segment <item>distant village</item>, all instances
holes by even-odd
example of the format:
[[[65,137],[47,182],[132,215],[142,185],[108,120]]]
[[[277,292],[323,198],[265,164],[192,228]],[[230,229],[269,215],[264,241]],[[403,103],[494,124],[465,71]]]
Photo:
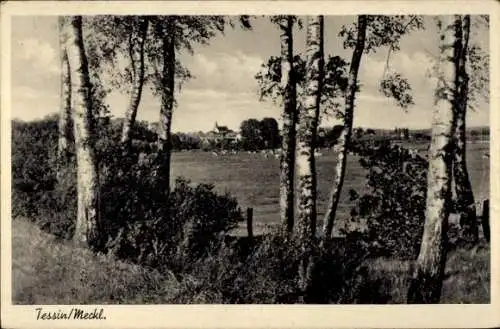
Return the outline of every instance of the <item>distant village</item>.
[[[228,126],[216,121],[210,131],[180,132],[172,133],[172,147],[174,151],[189,150],[198,150],[222,152],[228,152],[232,150],[258,151],[279,149],[281,144],[278,123],[274,118],[264,118],[263,120],[249,119],[242,121],[239,131],[231,130]],[[430,139],[430,129],[411,129],[397,126],[393,129],[383,129],[356,127],[353,131],[353,141],[374,141],[389,140],[396,144],[408,142],[417,143],[427,143]],[[333,147],[342,129],[339,124],[330,128],[321,126],[318,130],[317,145],[318,149],[328,149]],[[135,122],[137,126],[135,140],[152,142],[156,140],[157,123],[152,123],[145,121]],[[474,142],[488,142],[490,137],[490,127],[467,127],[467,139]],[[114,125],[121,125],[122,119],[117,118],[112,120]]]
[[[254,136],[247,136],[243,130],[235,131],[224,125],[215,122],[212,130],[205,132],[201,131],[195,132],[178,132],[173,134],[173,149],[205,149],[207,150],[215,148],[236,148],[245,142],[246,139],[255,139]],[[411,129],[407,128],[381,129],[364,128],[358,127],[353,129],[353,140],[363,141],[368,140],[391,140],[395,142],[401,141],[426,142],[430,140],[430,129]],[[343,126],[335,126],[331,128],[319,128],[318,135],[318,147],[332,147],[336,140]],[[489,137],[490,131],[489,127],[472,127],[467,130],[469,140],[476,142],[485,141],[489,141]],[[261,142],[258,148],[274,148],[263,136],[258,136]],[[147,123],[147,128],[152,132],[156,131],[157,123]],[[279,139],[279,130],[274,133]],[[274,146],[278,146],[279,142]]]

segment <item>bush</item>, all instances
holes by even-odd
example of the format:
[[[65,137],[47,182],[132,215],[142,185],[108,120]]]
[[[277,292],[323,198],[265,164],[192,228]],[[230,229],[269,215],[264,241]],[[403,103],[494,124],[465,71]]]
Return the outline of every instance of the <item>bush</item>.
[[[415,259],[419,252],[425,219],[427,184],[427,174],[428,164],[427,160],[418,155],[411,156],[407,149],[392,144],[388,141],[374,142],[356,143],[352,148],[361,156],[360,165],[368,171],[367,180],[368,191],[360,196],[355,190],[349,190],[352,201],[357,200],[356,206],[351,209],[351,221],[364,221],[367,229],[362,232],[355,232],[369,247],[374,256],[396,257],[403,259]],[[460,242],[460,228],[458,222],[449,221],[447,234],[449,248],[455,248]],[[450,213],[455,211],[454,201],[450,200]]]
[[[155,267],[161,266],[184,271],[191,266],[194,261],[207,255],[210,251],[215,250],[220,246],[224,234],[235,227],[239,221],[243,220],[240,210],[235,199],[227,195],[219,195],[213,191],[213,186],[204,184],[192,187],[190,182],[180,177],[176,180],[175,185],[168,198],[164,189],[158,189],[153,179],[146,175],[139,184],[129,182],[111,190],[106,195],[107,199],[104,219],[110,235],[115,237],[113,243],[118,245],[113,249],[120,257],[130,259],[136,262]]]
[[[54,157],[57,147],[57,116],[53,116],[29,123],[17,121],[12,121],[12,198],[13,196],[12,210],[14,216],[37,216],[38,205],[40,199],[45,192],[53,189],[56,184],[56,173],[54,164],[51,159]]]
[[[125,156],[118,145],[110,141],[104,154],[122,154],[119,158],[108,156],[101,163],[102,172],[101,199],[107,201],[102,203],[101,212],[105,234],[108,238],[106,249],[110,248],[120,257],[142,264],[155,267],[169,266],[180,270],[188,265],[194,260],[205,256],[208,251],[219,246],[223,234],[232,229],[243,219],[236,200],[228,194],[220,195],[214,192],[214,185],[204,184],[194,186],[186,179],[178,178],[170,192],[157,177],[162,164],[158,164],[156,160],[162,157],[146,145],[144,148],[133,147]]]
[[[350,190],[351,200],[357,200],[357,204],[351,211],[351,220],[365,220],[367,229],[361,235],[374,255],[395,256],[405,259],[415,259],[419,251],[425,218],[426,188],[427,161],[417,155],[412,157],[406,149],[391,145],[387,142],[363,144],[358,144],[356,151],[363,157],[359,160],[362,167],[368,170],[367,181],[368,191],[361,196],[354,190]]]
[[[66,238],[72,235],[73,220],[76,216],[76,193],[75,180],[76,174],[70,164],[66,167],[60,166],[56,161],[58,126],[58,115],[52,115],[37,121],[27,123],[18,121],[12,121],[12,217],[26,217],[33,221],[42,229],[59,237]],[[61,172],[62,181],[57,183],[57,173],[58,167]],[[70,163],[74,163],[74,159],[70,159]]]
[[[209,302],[237,304],[257,303],[262,304],[290,304],[303,302],[310,303],[350,303],[364,300],[364,289],[359,278],[363,270],[362,265],[366,252],[358,243],[353,240],[333,241],[321,251],[317,250],[313,275],[313,284],[305,300],[300,298],[304,296],[298,284],[298,271],[301,254],[300,248],[296,240],[287,240],[281,235],[273,233],[262,237],[258,238],[247,256],[243,256],[240,247],[241,241],[235,241],[224,245],[219,249],[195,263],[191,270],[187,274],[187,281],[182,279],[181,284],[184,288],[186,296],[211,296],[217,299]],[[371,282],[369,278],[363,277],[363,283]],[[189,299],[194,297],[185,297]]]

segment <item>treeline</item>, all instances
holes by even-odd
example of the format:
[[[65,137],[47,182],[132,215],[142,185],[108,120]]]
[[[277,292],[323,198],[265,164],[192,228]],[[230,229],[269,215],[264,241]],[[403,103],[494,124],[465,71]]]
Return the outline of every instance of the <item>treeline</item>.
[[[252,151],[268,149],[277,149],[281,148],[281,134],[276,119],[270,117],[259,120],[251,118],[243,121],[240,126],[239,138],[236,140],[225,140],[223,135],[219,136],[217,139],[205,132],[176,132],[171,134],[172,151],[191,150],[216,151],[221,150]],[[156,127],[145,121],[136,121],[131,128],[131,138],[133,145],[143,145],[147,144],[154,148],[157,138]],[[317,148],[330,148],[334,146],[343,126],[337,125],[332,128],[318,128]],[[111,119],[110,117],[109,122],[110,128],[115,135],[119,134],[124,124],[124,119],[119,118]]]

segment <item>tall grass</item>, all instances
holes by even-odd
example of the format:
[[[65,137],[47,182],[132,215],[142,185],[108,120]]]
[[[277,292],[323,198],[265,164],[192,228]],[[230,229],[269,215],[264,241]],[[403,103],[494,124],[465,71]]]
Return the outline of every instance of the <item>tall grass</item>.
[[[140,266],[121,262],[109,256],[94,254],[88,250],[73,247],[69,242],[57,239],[53,236],[42,231],[34,225],[23,219],[17,219],[13,221],[12,254],[12,275],[13,303],[18,304],[118,304],[125,303],[130,304],[159,303],[174,299],[180,285],[173,276],[162,274],[155,271],[146,269]]]
[[[448,304],[490,303],[490,252],[489,245],[485,244],[480,244],[472,248],[459,248],[451,251],[448,255],[445,271],[445,278],[442,290],[441,303]],[[387,258],[381,257],[367,261],[366,265],[371,284],[371,293],[381,301],[397,304],[406,303],[407,292],[410,272],[413,265],[411,261],[405,261],[394,258]]]
[[[14,304],[132,304],[249,303],[289,303],[294,283],[288,280],[276,280],[270,271],[278,265],[279,259],[263,259],[258,252],[247,264],[233,264],[226,260],[232,256],[223,253],[214,255],[195,265],[196,270],[180,279],[167,271],[163,273],[117,260],[110,256],[96,255],[85,249],[74,248],[70,243],[43,232],[27,220],[17,218],[13,223],[13,250],[12,283]],[[470,249],[457,249],[449,253],[441,303],[490,303],[490,257],[489,247],[483,244]],[[411,262],[390,258],[377,258],[365,261],[364,266],[351,281],[357,296],[339,301],[350,303],[400,304],[406,302],[407,285]]]

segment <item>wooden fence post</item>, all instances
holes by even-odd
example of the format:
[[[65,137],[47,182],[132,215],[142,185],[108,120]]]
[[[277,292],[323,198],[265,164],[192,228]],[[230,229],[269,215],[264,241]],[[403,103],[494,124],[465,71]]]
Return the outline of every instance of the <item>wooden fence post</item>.
[[[247,207],[247,225],[248,239],[251,241],[253,238],[253,208],[249,207],[248,209]]]
[[[483,201],[483,211],[481,219],[482,220],[483,234],[486,240],[486,241],[490,242],[490,231],[489,212],[489,199]]]

